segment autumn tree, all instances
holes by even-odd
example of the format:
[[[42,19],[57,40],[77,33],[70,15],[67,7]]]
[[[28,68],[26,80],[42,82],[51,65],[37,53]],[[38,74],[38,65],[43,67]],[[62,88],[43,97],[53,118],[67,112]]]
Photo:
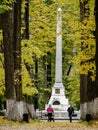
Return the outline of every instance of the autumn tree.
[[[96,51],[95,60],[96,68],[96,72],[95,85],[95,94],[93,108],[94,106],[94,119],[98,119],[98,108],[97,110],[98,104],[98,1],[96,0],[95,1],[95,20],[96,28],[95,32],[96,44]]]
[[[93,44],[90,43],[90,41],[94,41],[93,38],[94,40],[93,32],[91,28],[89,28],[89,21],[91,20],[90,17],[91,14],[90,3],[92,1],[88,0],[83,0],[85,1],[80,1],[80,20],[82,24],[80,25],[82,26],[81,31],[81,51],[83,56],[84,54],[85,58],[81,60],[81,63],[82,73],[80,73],[80,103],[81,115],[81,119],[86,119],[86,115],[89,114],[91,114],[93,117],[92,105],[92,101],[94,97],[94,80],[91,78],[94,77],[94,74],[92,70],[94,69],[94,53],[90,54],[90,50],[88,49],[94,50],[95,47],[94,42],[92,42]],[[90,69],[87,69],[87,67],[88,65],[89,66],[88,68]],[[88,41],[89,39],[89,43]]]
[[[17,1],[16,3],[11,3],[14,1],[9,1],[7,5],[9,6],[9,10],[4,12],[2,16],[2,25],[3,35],[4,53],[4,61],[5,77],[6,95],[7,110],[6,114],[6,118],[9,120],[21,121],[22,119],[23,113],[22,109],[23,105],[19,105],[18,102],[22,101],[22,96],[21,77],[20,70],[21,72],[20,60],[21,56],[20,45],[20,32],[21,14],[21,1]],[[16,19],[17,17],[17,21]],[[6,5],[6,2],[5,3]],[[16,6],[13,6],[14,5]],[[15,87],[16,86],[18,87]]]
[[[82,112],[86,111],[82,104],[84,104],[86,102],[87,98],[87,75],[85,74],[81,74],[80,77],[80,106],[82,107],[80,107],[82,114],[81,113],[82,118],[81,116],[82,119],[84,115],[84,119],[86,114]],[[85,21],[86,8],[85,7],[88,2],[89,1],[83,1],[85,2],[80,1],[80,20],[83,24],[84,19]],[[83,47],[83,44],[85,43],[81,43],[81,50],[83,50],[87,47]],[[82,39],[86,38],[85,37],[85,35],[82,31]],[[82,65],[82,62],[81,63]]]
[[[13,49],[14,53],[13,51],[14,55],[13,53],[14,57],[14,77],[15,89],[16,97],[17,107],[19,110],[18,109],[21,119],[23,115],[23,106],[22,91],[22,73],[21,58],[21,9],[22,1],[20,0],[16,0],[14,3],[14,16],[13,18],[14,22],[13,26],[14,26],[13,30],[14,32],[13,36],[14,34],[13,39]]]
[[[27,104],[25,106],[27,110],[27,112],[30,116],[31,118],[35,118],[35,114],[36,116],[35,112],[34,105],[37,105],[38,99],[35,99],[35,98],[37,94],[36,92],[36,95],[32,94],[27,94],[29,93],[25,94],[24,93],[25,100],[23,101]],[[30,18],[29,13],[29,4],[30,4],[29,0],[26,0],[25,3],[25,7],[24,11],[25,9],[24,16],[24,25],[25,29],[23,34],[23,38],[27,40],[29,40],[30,35],[29,32],[29,16]],[[30,75],[31,83],[32,81],[32,65],[28,63],[28,62],[24,60],[24,63],[29,75]],[[37,75],[37,71],[36,70],[37,70],[37,66],[36,66],[35,67],[35,72]],[[34,59],[35,65],[36,65],[36,61]],[[35,87],[37,90],[36,84]],[[31,60],[33,61],[33,57]],[[25,46],[27,46],[26,43]],[[29,88],[29,83],[28,86]],[[33,101],[36,100],[35,102]],[[29,44],[28,42],[27,44]]]
[[[7,110],[7,118],[11,120],[11,119],[15,120],[14,116],[15,115],[11,114],[13,109],[15,109],[16,105],[15,107],[15,91],[14,76],[14,64],[13,49],[13,28],[12,30],[13,26],[13,11],[9,11],[5,13],[4,13],[2,17],[2,21],[3,25],[2,30],[3,28],[3,35],[4,51],[4,57],[5,73],[5,78],[6,94]]]

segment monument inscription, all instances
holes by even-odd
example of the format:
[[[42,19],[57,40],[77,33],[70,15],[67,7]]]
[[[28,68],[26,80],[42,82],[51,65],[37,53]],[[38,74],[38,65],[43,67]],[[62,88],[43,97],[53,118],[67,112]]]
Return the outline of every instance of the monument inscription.
[[[58,94],[60,94],[60,89],[55,89],[55,93]]]

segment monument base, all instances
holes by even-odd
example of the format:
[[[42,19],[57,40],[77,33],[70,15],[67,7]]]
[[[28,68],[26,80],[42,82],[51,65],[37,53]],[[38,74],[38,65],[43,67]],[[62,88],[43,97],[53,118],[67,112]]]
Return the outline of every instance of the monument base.
[[[57,120],[69,120],[68,112],[66,111],[54,111],[54,119]],[[42,111],[38,110],[37,109],[36,114],[38,118],[39,119],[44,120],[48,120],[48,117],[45,115],[47,115],[47,111],[45,110],[40,110]],[[79,120],[80,118],[80,111],[74,111],[75,116],[72,117],[73,120]]]
[[[64,91],[65,91],[64,87],[62,83],[55,83],[53,88],[52,89],[52,95],[51,96],[48,104],[46,104],[45,108],[46,110],[49,105],[50,104],[51,104],[55,111],[67,111],[67,110],[69,106],[68,100],[65,96]]]

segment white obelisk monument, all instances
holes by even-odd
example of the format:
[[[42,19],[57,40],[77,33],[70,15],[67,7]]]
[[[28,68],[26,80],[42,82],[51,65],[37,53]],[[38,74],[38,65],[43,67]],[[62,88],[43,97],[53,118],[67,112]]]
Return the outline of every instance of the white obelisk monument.
[[[51,104],[55,111],[56,110],[61,110],[59,111],[64,110],[66,111],[69,105],[68,100],[69,99],[66,99],[65,95],[64,91],[65,93],[65,89],[62,82],[62,12],[61,8],[59,8],[57,14],[57,25],[56,40],[56,61],[55,76],[55,83],[53,87],[52,88],[52,94],[49,101],[48,105]]]

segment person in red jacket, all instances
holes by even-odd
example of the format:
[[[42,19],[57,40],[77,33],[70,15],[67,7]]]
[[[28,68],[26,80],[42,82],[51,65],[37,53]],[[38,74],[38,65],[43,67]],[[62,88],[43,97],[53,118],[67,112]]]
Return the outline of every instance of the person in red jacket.
[[[52,122],[51,121],[51,120],[55,121],[54,120],[53,116],[54,110],[51,106],[50,104],[49,107],[47,109],[48,117],[48,121]]]

